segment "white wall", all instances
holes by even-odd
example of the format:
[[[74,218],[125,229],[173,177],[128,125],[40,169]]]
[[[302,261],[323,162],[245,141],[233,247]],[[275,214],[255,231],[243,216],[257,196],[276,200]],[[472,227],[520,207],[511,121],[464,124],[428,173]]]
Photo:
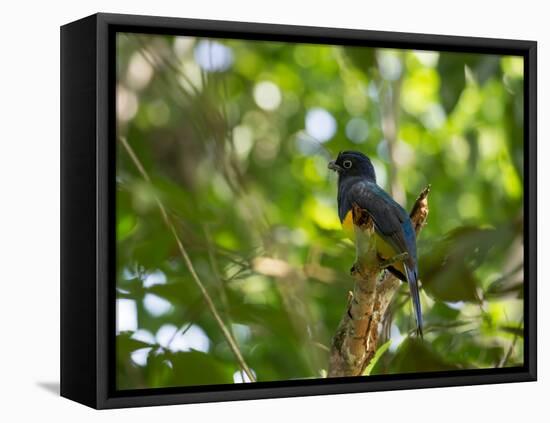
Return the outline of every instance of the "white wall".
[[[23,421],[31,417],[82,422],[100,419],[104,421],[205,422],[216,419],[223,421],[299,421],[306,418],[308,422],[393,421],[455,422],[462,421],[499,422],[518,421],[526,416],[548,415],[549,369],[544,355],[548,353],[548,328],[550,309],[548,271],[540,266],[539,283],[539,382],[531,383],[301,398],[111,411],[98,413],[54,395],[46,388],[58,381],[59,322],[59,25],[98,11],[323,26],[527,39],[539,40],[539,163],[549,159],[550,67],[548,17],[544,1],[451,1],[367,1],[338,0],[333,2],[286,0],[263,1],[229,0],[171,1],[165,0],[81,1],[63,2],[18,0],[3,2],[2,9],[0,64],[0,240],[2,271],[0,289],[0,417],[4,421]],[[549,216],[549,196],[544,184],[550,176],[550,165],[539,170],[539,216]],[[539,222],[539,261],[547,260],[550,248],[544,239],[550,237],[550,225]]]

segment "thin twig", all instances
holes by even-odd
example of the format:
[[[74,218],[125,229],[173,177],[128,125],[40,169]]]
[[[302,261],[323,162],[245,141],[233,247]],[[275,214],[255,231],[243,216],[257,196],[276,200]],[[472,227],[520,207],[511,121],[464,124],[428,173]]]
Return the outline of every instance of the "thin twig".
[[[499,367],[501,368],[506,366],[507,362],[509,361],[514,349],[517,342],[518,336],[517,332],[516,334],[515,332],[513,339],[507,352],[501,361],[498,366]],[[523,327],[523,316],[521,320],[521,324]]]
[[[177,244],[180,254],[192,277],[202,294],[209,309],[222,332],[229,346],[243,370],[251,381],[256,380],[254,375],[246,363],[238,346],[219,314],[213,301],[201,280],[196,272],[189,256],[181,241],[173,223],[171,221],[164,206],[158,197],[155,194],[155,200],[160,211],[163,219],[166,225],[171,232]],[[139,172],[146,182],[151,183],[151,179],[146,171],[143,167],[139,159],[124,137],[120,137],[119,140],[127,152]]]

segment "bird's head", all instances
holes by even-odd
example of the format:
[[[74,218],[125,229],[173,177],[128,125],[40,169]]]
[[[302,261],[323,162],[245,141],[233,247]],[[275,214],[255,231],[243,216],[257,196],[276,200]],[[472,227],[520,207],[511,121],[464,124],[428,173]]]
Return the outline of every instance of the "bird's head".
[[[338,173],[340,179],[352,176],[357,176],[366,178],[376,183],[376,178],[374,168],[369,158],[362,153],[355,151],[344,151],[339,153],[337,159],[328,163],[328,168]]]

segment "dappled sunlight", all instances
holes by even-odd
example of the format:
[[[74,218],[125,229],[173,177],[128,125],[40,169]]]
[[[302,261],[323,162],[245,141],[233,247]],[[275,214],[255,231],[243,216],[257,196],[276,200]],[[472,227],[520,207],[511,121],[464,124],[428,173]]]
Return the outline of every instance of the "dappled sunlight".
[[[368,139],[369,131],[369,126],[368,122],[364,119],[360,118],[351,118],[346,125],[346,134],[349,139],[353,142],[357,144],[364,143]]]
[[[154,68],[146,58],[141,53],[137,52],[132,55],[132,56],[128,65],[126,80],[130,88],[138,91],[144,89],[148,85],[152,78],[154,73]]]
[[[389,349],[392,352],[398,351],[397,350],[406,337],[401,333],[397,325],[393,324],[391,328],[390,336],[391,342]]]
[[[400,58],[401,52],[394,50],[383,49],[379,49],[377,53],[377,59],[381,75],[384,79],[389,80],[397,80],[401,76],[402,70],[402,64]]]
[[[177,57],[180,58],[184,57],[193,47],[195,43],[195,37],[176,36],[174,40],[172,48]]]
[[[118,299],[116,303],[116,311],[117,333],[128,331],[135,331],[137,328],[137,309],[135,300],[125,299]]]
[[[230,48],[216,41],[202,40],[195,46],[194,53],[195,60],[202,69],[209,72],[219,72],[227,70],[233,64],[233,54]]]
[[[421,63],[423,65],[427,67],[435,67],[437,64],[439,57],[439,53],[437,52],[429,51],[415,50],[411,52]]]
[[[132,339],[146,343],[151,345],[155,343],[155,337],[150,331],[143,329],[138,329],[132,334],[131,339]]]
[[[143,304],[148,313],[156,317],[161,316],[168,313],[172,310],[172,306],[170,302],[154,294],[148,293],[144,296]]]
[[[294,270],[288,263],[284,261],[266,257],[258,257],[254,259],[253,265],[253,269],[257,272],[265,275],[283,278],[287,277],[292,274]]]
[[[152,349],[151,347],[145,347],[147,348],[143,348],[135,350],[131,353],[131,360],[137,365],[141,367],[147,366],[146,365],[148,356]]]
[[[134,92],[121,85],[120,84],[117,88],[116,102],[117,106],[117,116],[118,120],[123,122],[127,122],[134,118],[138,110],[138,101],[137,97]]]
[[[319,154],[321,148],[319,140],[304,131],[301,131],[296,134],[295,140],[296,146],[299,152],[304,155],[314,155]]]
[[[143,285],[145,288],[149,288],[156,285],[163,285],[167,283],[167,281],[165,273],[158,269],[150,273],[147,273],[143,279]]]
[[[252,382],[248,376],[247,374],[242,371],[236,371],[233,375],[233,379],[234,383],[248,383]],[[252,373],[255,375],[255,372]]]
[[[210,348],[210,341],[203,329],[194,324],[186,325],[178,329],[175,325],[169,324],[165,324],[156,332],[156,340],[159,345],[173,352],[181,351],[182,352],[194,350],[196,351],[207,352]]]
[[[233,142],[235,147],[236,153],[241,159],[247,158],[254,144],[253,131],[249,126],[245,125],[237,125],[233,130]]]
[[[326,142],[333,137],[337,129],[337,124],[335,118],[327,110],[320,108],[314,108],[307,111],[305,121],[305,130],[311,137],[321,142]]]
[[[201,71],[201,67],[193,61],[189,60],[182,62],[181,67],[181,73],[177,76],[177,80],[184,91],[191,93],[188,95],[193,95],[202,90],[203,86],[203,80]]]
[[[261,108],[268,111],[272,111],[278,108],[280,104],[282,99],[281,94],[279,87],[275,84],[269,81],[263,81],[256,84],[254,88],[254,99],[257,105]]]

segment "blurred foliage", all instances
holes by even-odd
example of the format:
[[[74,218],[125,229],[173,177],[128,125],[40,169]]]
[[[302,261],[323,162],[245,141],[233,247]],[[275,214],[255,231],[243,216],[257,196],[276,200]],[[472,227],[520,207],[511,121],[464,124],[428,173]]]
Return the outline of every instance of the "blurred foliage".
[[[242,382],[247,380],[180,256],[173,236],[162,220],[155,197],[164,204],[200,278],[258,381],[324,377],[331,338],[346,306],[346,294],[353,284],[348,272],[354,258],[354,247],[341,231],[336,211],[336,177],[327,171],[327,160],[343,149],[357,149],[372,157],[380,184],[407,208],[428,182],[432,185],[429,222],[418,239],[422,300],[426,325],[424,342],[408,336],[414,325],[407,288],[403,285],[385,318],[380,351],[366,373],[378,374],[523,365],[523,59],[486,55],[183,37],[118,34],[117,42],[117,137],[125,137],[151,178],[150,185],[142,178],[125,150],[117,142],[117,388],[122,389]]]

